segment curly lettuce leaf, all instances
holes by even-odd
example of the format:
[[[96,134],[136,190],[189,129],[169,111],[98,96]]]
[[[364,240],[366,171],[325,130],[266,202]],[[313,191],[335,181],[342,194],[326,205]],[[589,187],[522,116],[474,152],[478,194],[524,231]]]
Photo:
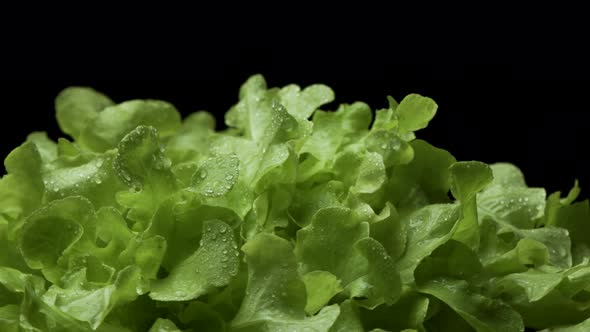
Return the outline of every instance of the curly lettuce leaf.
[[[328,331],[336,319],[339,313],[339,307],[335,305],[327,306],[314,316],[306,317],[304,308],[306,304],[305,291],[305,285],[297,273],[296,259],[290,244],[285,240],[270,234],[262,233],[243,246],[249,269],[249,280],[243,304],[232,322],[232,328],[236,331],[273,331],[293,329],[302,330]]]

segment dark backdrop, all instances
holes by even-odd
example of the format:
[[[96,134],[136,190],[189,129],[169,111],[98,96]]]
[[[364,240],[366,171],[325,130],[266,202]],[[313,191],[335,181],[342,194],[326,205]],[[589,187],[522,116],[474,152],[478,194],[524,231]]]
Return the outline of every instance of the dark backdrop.
[[[361,48],[352,53],[345,47],[290,54],[287,49],[270,49],[255,53],[235,47],[218,52],[213,46],[187,54],[175,49],[150,55],[118,49],[107,52],[105,57],[94,55],[91,49],[72,50],[72,54],[53,56],[50,49],[44,49],[45,55],[27,54],[4,66],[4,75],[0,76],[2,109],[0,121],[0,153],[3,157],[14,147],[21,143],[30,131],[47,130],[53,139],[60,136],[53,112],[53,99],[62,88],[71,85],[91,86],[120,101],[136,98],[155,98],[170,101],[185,115],[196,110],[207,110],[215,114],[219,126],[223,126],[223,113],[236,101],[239,85],[251,74],[262,73],[270,85],[325,83],[335,89],[337,102],[365,101],[375,108],[386,107],[386,95],[390,94],[399,100],[408,93],[416,92],[433,98],[439,105],[438,113],[427,129],[418,132],[418,136],[437,146],[450,150],[458,160],[509,161],[522,168],[529,185],[546,187],[549,192],[557,190],[568,191],[576,177],[581,181],[583,197],[588,197],[583,188],[590,188],[589,163],[586,158],[590,137],[587,120],[590,80],[578,74],[576,64],[561,58],[555,61],[535,62],[534,58],[509,59],[443,58],[444,48],[438,50],[438,58],[428,56],[417,58],[395,56],[399,51],[376,50]]]

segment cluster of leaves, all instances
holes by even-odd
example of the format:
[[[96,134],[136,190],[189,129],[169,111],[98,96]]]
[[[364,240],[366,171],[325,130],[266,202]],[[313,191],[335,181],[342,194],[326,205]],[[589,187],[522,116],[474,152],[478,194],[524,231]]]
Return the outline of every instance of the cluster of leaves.
[[[398,103],[390,97],[388,108],[373,112],[365,103],[342,104],[335,112],[317,109],[335,98],[327,86],[268,88],[262,76],[252,76],[241,88],[238,102],[226,115],[227,130],[216,132],[213,116],[205,112],[194,113],[182,120],[171,103],[153,100],[136,100],[115,104],[107,96],[87,88],[67,88],[56,99],[57,120],[63,132],[72,137],[54,142],[43,133],[34,133],[5,159],[7,174],[0,181],[0,331],[240,331],[357,332],[370,331],[523,331],[525,327],[555,331],[590,331],[590,213],[588,201],[574,202],[580,191],[576,185],[564,199],[558,192],[547,197],[543,188],[528,188],[520,171],[514,165],[459,162],[448,152],[415,138],[414,132],[427,126],[438,106],[430,99],[413,93]]]

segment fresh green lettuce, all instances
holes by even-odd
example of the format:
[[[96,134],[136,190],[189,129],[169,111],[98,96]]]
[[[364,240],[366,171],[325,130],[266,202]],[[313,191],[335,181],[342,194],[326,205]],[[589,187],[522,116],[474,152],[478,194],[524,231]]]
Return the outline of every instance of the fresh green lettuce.
[[[530,330],[557,331],[586,331],[590,329],[590,206],[588,201],[575,202],[580,191],[577,183],[564,199],[559,192],[547,196],[544,189],[528,187],[520,170],[513,164],[458,161],[448,152],[416,138],[415,132],[426,127],[438,109],[435,101],[414,93],[397,102],[389,96],[387,108],[374,111],[364,102],[340,105],[335,112],[320,109],[334,100],[334,92],[326,86],[268,88],[262,76],[252,76],[240,89],[238,102],[225,115],[226,130],[216,131],[214,118],[206,112],[196,112],[183,119],[171,103],[154,100],[133,100],[117,104],[103,94],[86,87],[68,87],[56,97],[56,118],[63,132],[70,137],[54,141],[37,131],[5,158],[6,174],[0,180],[0,331],[56,332],[63,331],[131,332],[195,331],[286,332],[444,331],[513,332]]]

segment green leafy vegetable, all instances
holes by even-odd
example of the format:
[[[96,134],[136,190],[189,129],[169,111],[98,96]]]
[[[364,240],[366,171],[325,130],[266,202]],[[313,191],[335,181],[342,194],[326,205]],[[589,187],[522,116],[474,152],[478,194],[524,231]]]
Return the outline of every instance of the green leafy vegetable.
[[[67,88],[56,97],[56,120],[67,137],[52,141],[44,132],[34,132],[5,158],[6,174],[0,180],[0,331],[97,331],[102,332],[167,331],[314,332],[441,331],[516,332],[525,330],[560,331],[588,331],[590,327],[590,204],[576,201],[580,191],[577,181],[564,199],[559,192],[546,196],[545,189],[528,187],[520,170],[512,164],[458,161],[448,152],[416,138],[416,131],[425,128],[438,110],[435,101],[417,94],[408,95],[399,102],[388,96],[388,107],[374,112],[363,102],[340,105],[334,112],[319,109],[334,100],[334,92],[326,86],[268,88],[263,76],[255,75],[240,88],[239,99],[224,117],[228,130],[216,131],[213,115],[200,111],[183,118],[170,103],[154,100],[135,100],[116,103],[103,94],[86,87]]]

